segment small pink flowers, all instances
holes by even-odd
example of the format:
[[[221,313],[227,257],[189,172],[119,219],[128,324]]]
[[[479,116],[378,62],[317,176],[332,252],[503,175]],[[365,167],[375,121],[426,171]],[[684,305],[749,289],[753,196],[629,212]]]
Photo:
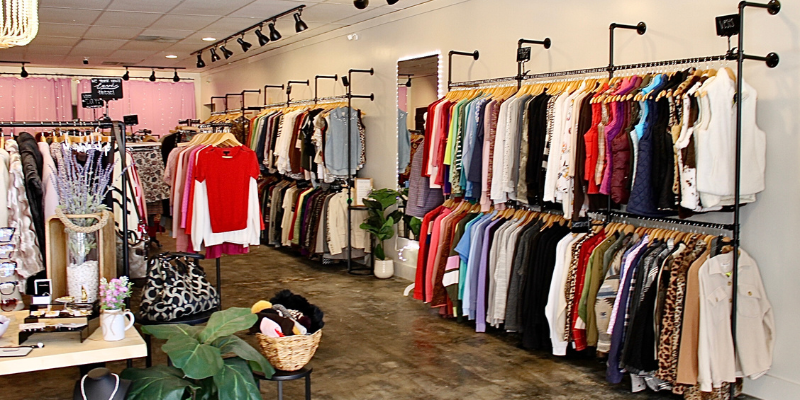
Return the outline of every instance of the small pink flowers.
[[[124,308],[125,299],[130,297],[132,284],[126,276],[112,279],[109,283],[105,278],[101,278],[99,291],[100,305],[102,310],[114,310]]]

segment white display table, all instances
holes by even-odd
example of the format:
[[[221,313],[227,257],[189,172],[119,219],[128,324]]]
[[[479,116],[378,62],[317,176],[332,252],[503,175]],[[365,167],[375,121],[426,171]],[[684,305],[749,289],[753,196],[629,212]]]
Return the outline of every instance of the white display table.
[[[102,329],[98,328],[93,334],[82,343],[73,340],[44,342],[46,347],[39,349],[33,349],[26,357],[0,358],[0,375],[6,375],[59,368],[77,366],[146,357],[148,348],[136,329],[132,328],[127,331],[125,339],[115,342],[106,342],[102,336]],[[6,333],[0,339],[0,347],[11,346],[16,346],[18,339],[18,324],[22,322],[29,311],[17,311],[19,312],[0,313],[12,319],[11,325]],[[24,344],[36,344],[30,340]]]

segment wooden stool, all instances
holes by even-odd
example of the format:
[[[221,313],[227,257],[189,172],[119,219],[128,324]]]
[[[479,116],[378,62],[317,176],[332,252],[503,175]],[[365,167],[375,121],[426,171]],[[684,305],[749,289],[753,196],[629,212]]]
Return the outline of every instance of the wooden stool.
[[[265,378],[264,374],[256,373],[254,375],[258,387],[260,388],[260,380],[276,381],[278,384],[278,400],[283,400],[283,381],[290,381],[305,378],[305,400],[311,400],[311,375],[313,368],[307,366],[297,371],[290,372],[286,371],[276,371],[274,375],[270,378]]]

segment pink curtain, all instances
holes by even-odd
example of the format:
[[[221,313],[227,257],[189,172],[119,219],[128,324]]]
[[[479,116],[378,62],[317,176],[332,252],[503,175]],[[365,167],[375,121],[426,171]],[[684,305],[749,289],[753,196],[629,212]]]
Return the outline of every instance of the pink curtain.
[[[72,99],[71,80],[62,78],[57,79],[49,78],[28,78],[0,77],[0,121],[67,121],[72,119]]]
[[[114,120],[122,120],[124,115],[138,115],[139,124],[133,127],[134,130],[149,129],[157,136],[166,134],[177,125],[179,120],[186,119],[194,119],[196,115],[194,82],[155,82],[136,80],[123,81],[123,99],[111,101],[109,107],[110,117]],[[93,120],[102,115],[102,110],[85,109],[78,106],[78,118],[85,120]],[[90,80],[81,80],[78,85],[78,95],[91,92]],[[2,106],[2,99],[0,99],[0,106]]]

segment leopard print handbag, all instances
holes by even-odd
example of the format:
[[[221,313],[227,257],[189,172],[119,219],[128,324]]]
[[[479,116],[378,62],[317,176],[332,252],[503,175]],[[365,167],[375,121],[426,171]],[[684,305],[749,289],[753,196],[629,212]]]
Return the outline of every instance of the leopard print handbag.
[[[166,322],[218,308],[219,300],[217,291],[208,281],[202,267],[192,258],[164,255],[152,258],[148,261],[147,278],[140,307],[140,312],[143,318],[157,322]]]

